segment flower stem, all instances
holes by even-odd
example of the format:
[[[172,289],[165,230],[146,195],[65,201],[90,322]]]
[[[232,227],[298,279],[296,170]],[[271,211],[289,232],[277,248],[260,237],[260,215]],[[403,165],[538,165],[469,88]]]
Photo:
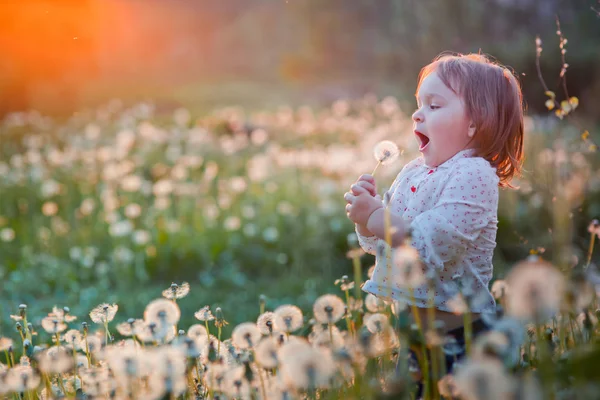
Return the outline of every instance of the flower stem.
[[[381,161],[378,161],[377,165],[376,166],[372,172],[371,175],[374,176],[376,171],[381,163]]]
[[[585,268],[587,269],[591,263],[592,256],[594,245],[595,240],[595,236],[596,236],[594,232],[591,233],[591,238],[589,247],[588,251],[587,260]]]
[[[465,349],[468,357],[471,353],[472,331],[472,323],[470,310],[466,309],[468,310],[463,314],[464,327]]]

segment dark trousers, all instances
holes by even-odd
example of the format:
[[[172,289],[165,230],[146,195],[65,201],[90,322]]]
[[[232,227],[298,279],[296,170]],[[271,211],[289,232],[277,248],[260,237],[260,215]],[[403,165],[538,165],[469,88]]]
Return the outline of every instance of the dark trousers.
[[[447,373],[451,373],[454,367],[454,363],[464,358],[466,354],[465,345],[465,337],[464,326],[447,332],[447,336],[451,336],[455,338],[458,346],[461,350],[458,354],[453,354],[451,355],[445,354],[446,368]],[[472,338],[474,339],[479,335],[492,329],[480,319],[478,319],[472,323]],[[423,387],[422,382],[417,382],[417,389],[416,398],[418,399],[422,397]],[[410,356],[413,362],[418,362],[415,354],[411,350]]]

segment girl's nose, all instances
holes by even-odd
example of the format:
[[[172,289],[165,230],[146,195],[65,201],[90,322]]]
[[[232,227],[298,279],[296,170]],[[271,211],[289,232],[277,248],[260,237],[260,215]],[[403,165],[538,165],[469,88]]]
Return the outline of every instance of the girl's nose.
[[[417,122],[421,122],[423,121],[423,117],[421,112],[420,109],[417,109],[412,115],[412,117],[413,121]]]

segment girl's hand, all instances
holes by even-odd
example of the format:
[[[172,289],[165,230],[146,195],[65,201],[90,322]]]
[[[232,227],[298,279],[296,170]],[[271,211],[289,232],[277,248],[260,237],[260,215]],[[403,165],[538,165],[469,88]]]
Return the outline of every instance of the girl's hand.
[[[380,196],[373,196],[363,187],[356,184],[351,186],[352,193],[347,192],[343,195],[347,203],[346,208],[347,217],[355,223],[366,227],[368,220],[372,213],[383,206]],[[358,195],[352,194],[354,193],[358,193]]]
[[[378,196],[377,193],[376,183],[374,177],[369,174],[362,174],[351,188],[352,193],[356,196],[360,194],[352,188],[356,185],[366,189],[369,194],[374,197]]]

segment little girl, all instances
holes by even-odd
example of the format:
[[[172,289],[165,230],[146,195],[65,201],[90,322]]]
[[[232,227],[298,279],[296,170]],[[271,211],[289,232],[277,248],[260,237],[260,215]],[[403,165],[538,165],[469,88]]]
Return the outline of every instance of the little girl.
[[[448,333],[462,336],[463,318],[452,312],[451,301],[460,291],[473,299],[471,306],[474,335],[482,326],[480,314],[495,311],[495,302],[488,288],[493,272],[492,260],[497,228],[498,186],[508,186],[512,176],[520,172],[523,155],[523,114],[522,95],[519,82],[508,69],[478,54],[460,55],[442,54],[420,71],[416,93],[417,109],[413,114],[414,132],[422,156],[404,165],[385,197],[390,200],[384,204],[377,192],[374,177],[363,174],[345,195],[347,216],[355,223],[360,246],[367,252],[377,256],[376,265],[371,279],[364,284],[363,290],[379,297],[403,301],[416,307],[425,326],[430,294],[435,308],[435,319],[443,321]],[[384,207],[390,211],[392,247],[401,245],[409,231],[413,247],[417,250],[427,275],[434,277],[435,287],[426,283],[409,290],[392,263],[391,274],[387,272],[386,259],[380,249],[385,246]]]

